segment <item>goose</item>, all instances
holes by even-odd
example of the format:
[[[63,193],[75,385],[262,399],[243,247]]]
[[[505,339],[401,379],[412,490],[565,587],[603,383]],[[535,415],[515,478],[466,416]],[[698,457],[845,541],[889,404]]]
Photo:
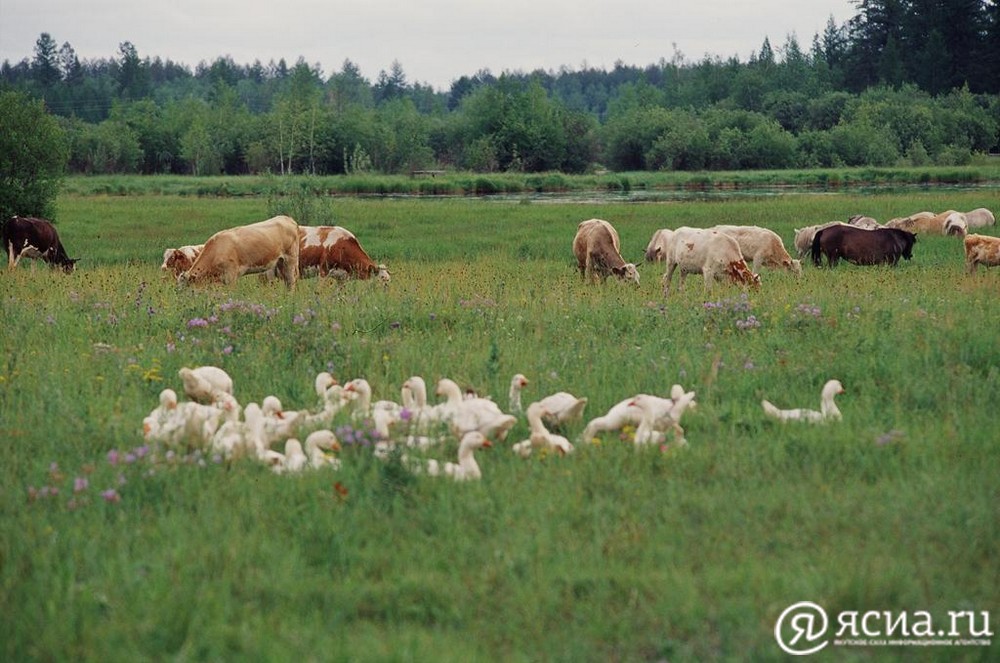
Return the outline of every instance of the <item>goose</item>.
[[[638,395],[633,398],[630,405],[641,410],[643,414],[636,430],[635,445],[651,444],[658,444],[664,441],[667,430],[674,432],[675,442],[682,443],[684,430],[679,426],[679,419],[685,408],[689,405],[694,393],[690,391],[690,397],[682,394],[683,404],[670,398],[661,398],[653,395],[643,394]]]
[[[333,432],[327,429],[315,430],[307,436],[304,445],[304,450],[309,460],[310,466],[314,469],[329,467],[333,469],[340,469],[341,461],[337,458],[326,455],[324,451],[341,451],[341,445]]]
[[[540,401],[531,403],[526,410],[526,415],[530,428],[530,438],[515,444],[512,448],[517,454],[524,458],[529,457],[535,448],[541,448],[558,452],[562,454],[573,453],[573,446],[565,437],[550,433],[545,427],[543,419],[548,413]]]
[[[222,369],[214,366],[200,366],[195,368],[181,368],[178,373],[182,380],[185,394],[192,400],[204,404],[208,404],[220,401],[223,394],[233,395],[233,382],[229,375]]]
[[[333,421],[338,412],[347,404],[349,395],[344,393],[344,387],[338,384],[334,384],[326,388],[321,395],[322,407],[318,412],[301,412],[301,424],[302,428],[328,427]]]
[[[301,442],[295,438],[290,438],[285,442],[283,460],[279,463],[272,465],[272,471],[279,474],[300,472],[307,467],[309,460],[304,451]]]
[[[482,474],[474,455],[475,450],[482,448],[488,448],[492,447],[491,441],[478,431],[469,431],[462,436],[458,452],[458,463],[441,463],[432,459],[427,462],[427,474],[431,476],[448,476],[457,481],[476,480],[481,479]]]
[[[461,390],[454,381],[445,378],[438,381],[436,393],[446,398],[446,402],[442,405],[442,411],[455,435],[461,437],[470,431],[477,430],[485,436],[496,437],[500,440],[505,439],[508,432],[517,421],[516,417],[502,412],[497,404],[490,399],[479,397],[468,399],[463,399]]]
[[[264,428],[264,416],[262,410],[258,404],[250,402],[244,410],[244,421],[237,418],[229,418],[221,424],[211,437],[211,450],[225,458],[239,457],[245,454],[252,455],[259,458],[263,458],[268,450],[268,445]]]
[[[819,423],[834,420],[840,420],[843,416],[834,401],[836,395],[846,393],[839,380],[833,379],[826,382],[821,393],[821,407],[820,411],[802,408],[787,410],[781,410],[767,400],[762,400],[761,404],[766,415],[781,421],[804,421],[812,423]]]
[[[230,395],[222,393],[220,401],[215,404],[207,405],[192,401],[188,401],[177,405],[177,427],[167,444],[175,446],[183,444],[189,447],[203,448],[210,445],[215,434],[220,427],[230,421],[238,421],[241,413],[240,404]]]
[[[178,404],[177,394],[173,389],[167,388],[161,391],[159,397],[159,405],[150,412],[143,420],[143,437],[149,441],[160,440],[161,434],[165,435],[170,422],[176,418],[176,412]]]
[[[561,391],[542,398],[540,402],[545,412],[543,419],[552,426],[560,426],[578,420],[581,416],[588,401],[587,397],[579,398],[569,392]]]
[[[521,400],[521,392],[522,388],[528,385],[529,381],[523,374],[517,373],[512,378],[509,390],[509,409],[512,413],[519,414],[523,411]]]
[[[263,413],[264,431],[268,445],[290,437],[294,436],[302,413],[293,411],[291,412],[285,411],[279,398],[270,394],[262,400],[261,407]]]
[[[581,436],[582,441],[588,442],[592,440],[597,433],[622,429],[627,425],[638,425],[642,420],[642,411],[631,404],[634,397],[623,400],[611,407],[605,415],[592,419],[586,426]]]
[[[383,400],[372,402],[372,390],[370,384],[363,378],[356,378],[347,383],[344,388],[344,391],[354,396],[353,405],[353,415],[355,418],[371,416],[372,412],[376,410],[387,410],[398,414],[402,407],[393,401]]]

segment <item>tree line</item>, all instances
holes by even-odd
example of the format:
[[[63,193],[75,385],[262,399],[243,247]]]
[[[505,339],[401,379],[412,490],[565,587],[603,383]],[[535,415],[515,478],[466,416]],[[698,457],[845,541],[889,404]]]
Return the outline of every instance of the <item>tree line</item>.
[[[455,80],[447,92],[409,81],[399,61],[370,82],[349,59],[330,76],[306,61],[239,64],[225,56],[193,68],[157,57],[142,57],[133,43],[123,41],[115,57],[82,61],[68,42],[60,45],[46,32],[37,40],[33,57],[0,66],[0,91],[17,91],[43,101],[64,132],[71,173],[397,173],[438,167],[478,171],[581,172],[600,166],[617,170],[669,169],[680,170],[946,164],[962,164],[1000,145],[1000,5],[994,0],[858,0],[858,14],[840,26],[831,19],[806,49],[791,35],[777,48],[768,39],[746,60],[709,56],[691,62],[679,51],[645,68],[618,63],[610,70],[589,68],[495,74],[485,70]]]

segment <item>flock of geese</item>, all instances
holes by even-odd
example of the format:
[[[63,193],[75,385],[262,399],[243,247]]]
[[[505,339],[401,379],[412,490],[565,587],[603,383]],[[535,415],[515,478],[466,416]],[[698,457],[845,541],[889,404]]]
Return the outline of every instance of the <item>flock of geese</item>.
[[[168,387],[160,392],[159,403],[143,420],[144,438],[174,450],[204,450],[226,459],[251,458],[267,464],[276,474],[297,473],[307,469],[340,468],[340,461],[334,454],[343,447],[331,427],[341,411],[354,425],[371,425],[377,433],[374,455],[385,460],[396,451],[405,465],[415,473],[450,477],[458,481],[480,479],[482,474],[474,452],[503,441],[522,415],[529,425],[529,437],[513,444],[512,451],[525,459],[536,453],[573,454],[575,445],[558,432],[581,419],[588,400],[560,391],[522,407],[521,394],[530,381],[520,373],[511,378],[507,413],[492,399],[463,391],[456,382],[445,377],[436,383],[435,394],[442,402],[429,404],[426,382],[419,376],[409,377],[401,387],[401,401],[374,400],[370,383],[359,377],[342,385],[328,372],[318,373],[313,384],[320,406],[313,410],[287,411],[273,394],[242,408],[234,396],[234,382],[223,369],[213,366],[179,369],[185,401],[180,401],[176,391]],[[589,442],[598,434],[633,427],[636,445],[687,445],[680,422],[685,411],[696,406],[695,393],[675,383],[668,398],[643,393],[626,398],[587,423],[579,439]],[[838,380],[829,380],[823,388],[820,411],[802,408],[783,410],[764,399],[761,404],[765,414],[780,421],[827,422],[842,418],[833,398],[845,391]],[[457,463],[408,455],[407,450],[426,451],[451,439],[459,440]]]

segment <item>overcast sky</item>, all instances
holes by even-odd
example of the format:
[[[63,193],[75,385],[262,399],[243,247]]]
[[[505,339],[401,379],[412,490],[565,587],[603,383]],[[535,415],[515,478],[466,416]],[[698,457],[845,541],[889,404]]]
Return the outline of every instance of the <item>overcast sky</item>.
[[[811,46],[813,35],[823,31],[831,15],[839,26],[856,14],[855,0],[657,0],[615,4],[606,0],[393,0],[0,0],[0,61],[32,59],[38,35],[47,31],[59,46],[68,41],[81,59],[118,57],[120,42],[132,41],[141,57],[158,57],[191,66],[227,55],[241,65],[283,59],[291,66],[302,56],[309,64],[320,64],[325,77],[340,71],[346,58],[351,60],[372,83],[398,60],[409,83],[425,83],[445,92],[455,79],[488,68],[495,76],[507,71],[557,70],[563,66],[575,71],[587,66],[609,70],[619,61],[640,67],[673,57],[675,47],[691,63],[708,55],[745,60],[768,38],[777,51],[793,33],[804,51]]]

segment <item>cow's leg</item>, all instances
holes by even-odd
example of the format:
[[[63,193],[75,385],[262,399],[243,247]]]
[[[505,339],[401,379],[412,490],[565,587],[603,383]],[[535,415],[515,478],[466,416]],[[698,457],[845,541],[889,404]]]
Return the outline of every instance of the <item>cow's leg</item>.
[[[977,269],[978,265],[975,259],[969,258],[966,262],[966,270],[968,275],[973,275],[977,273]]]
[[[8,253],[8,269],[13,269],[16,265],[14,258],[14,250],[12,241],[8,241],[7,251]]]
[[[665,297],[669,295],[669,291],[670,285],[674,271],[677,265],[668,258],[667,261],[667,267],[662,279],[663,287],[663,293]]]

